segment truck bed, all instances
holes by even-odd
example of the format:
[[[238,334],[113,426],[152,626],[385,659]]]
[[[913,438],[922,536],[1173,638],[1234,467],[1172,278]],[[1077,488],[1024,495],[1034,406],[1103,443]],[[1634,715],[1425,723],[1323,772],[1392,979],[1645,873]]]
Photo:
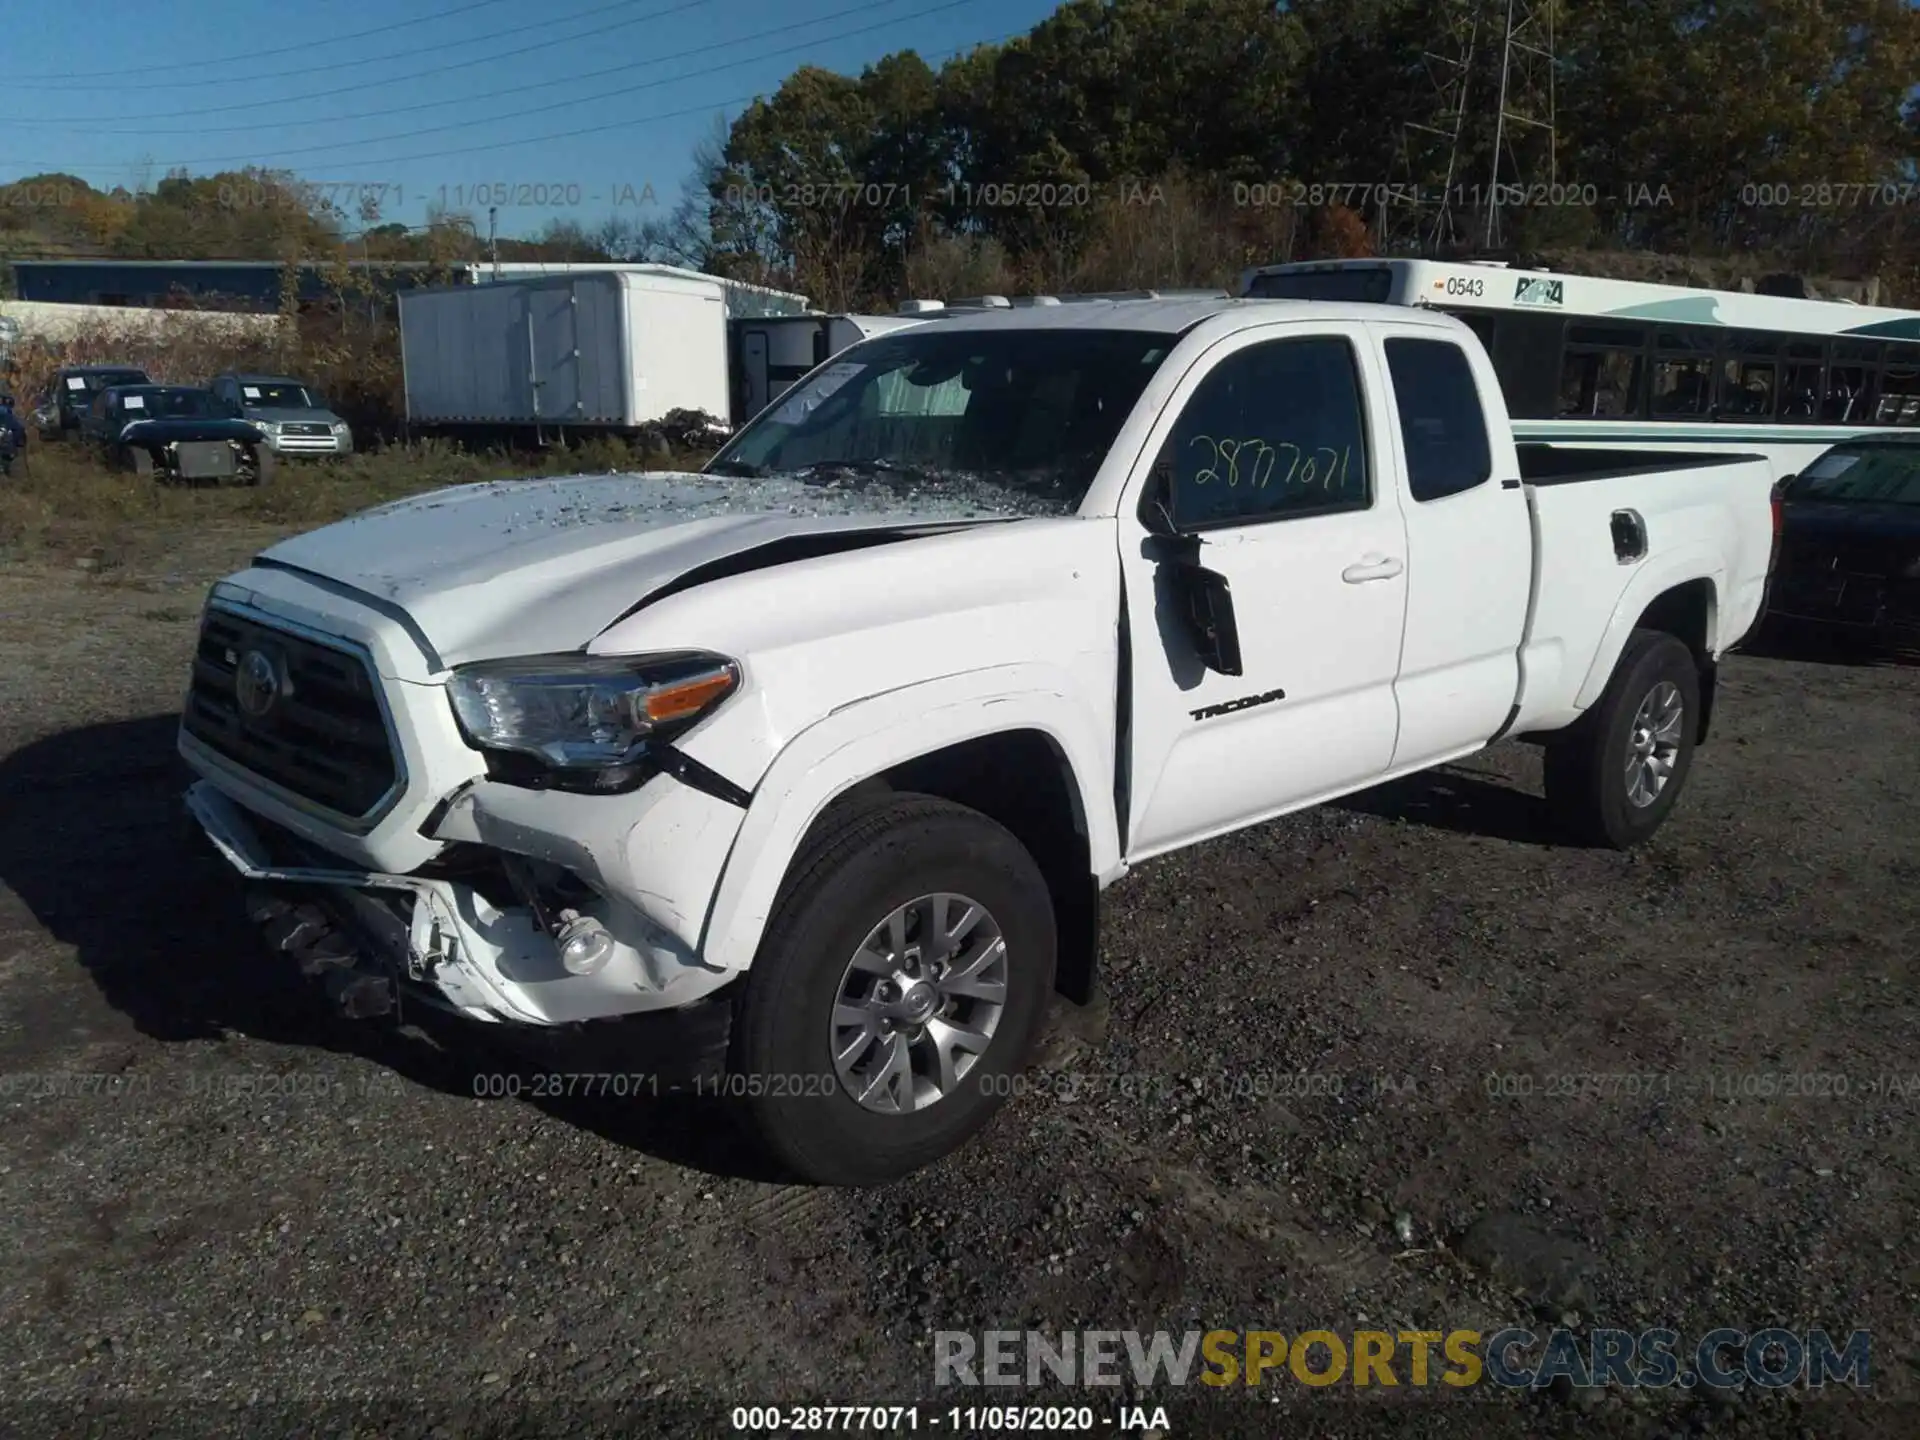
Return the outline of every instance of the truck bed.
[[[1772,467],[1763,457],[1569,449],[1523,444],[1521,451],[1537,558],[1526,643],[1523,648],[1517,732],[1546,731],[1569,725],[1596,700],[1633,624],[1658,597],[1680,584],[1710,584],[1709,632],[1697,639],[1715,657],[1738,641],[1759,617],[1770,560]],[[1646,538],[1644,558],[1622,553],[1616,541],[1616,516],[1630,535],[1637,528]]]
[[[1727,454],[1631,448],[1585,448],[1538,442],[1521,442],[1516,445],[1522,478],[1531,486],[1551,486],[1679,470],[1708,469],[1765,459],[1759,454]]]

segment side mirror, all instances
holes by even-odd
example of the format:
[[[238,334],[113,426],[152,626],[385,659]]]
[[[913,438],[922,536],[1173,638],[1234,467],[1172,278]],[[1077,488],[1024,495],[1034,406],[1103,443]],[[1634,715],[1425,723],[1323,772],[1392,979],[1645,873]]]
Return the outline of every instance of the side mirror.
[[[1144,491],[1139,513],[1142,524],[1159,543],[1161,573],[1171,588],[1189,636],[1206,668],[1224,675],[1239,675],[1244,672],[1228,578],[1199,564],[1200,536],[1181,532],[1174,518],[1172,504],[1173,467],[1164,461],[1155,463]]]
[[[1228,578],[1187,558],[1170,562],[1171,577],[1184,602],[1187,624],[1195,646],[1207,668],[1223,675],[1238,676],[1244,672]]]

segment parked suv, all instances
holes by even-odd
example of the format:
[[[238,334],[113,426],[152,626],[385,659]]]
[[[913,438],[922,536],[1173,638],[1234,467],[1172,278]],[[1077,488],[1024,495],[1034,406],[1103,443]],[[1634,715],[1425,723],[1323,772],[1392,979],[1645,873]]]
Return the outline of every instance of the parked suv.
[[[81,437],[95,445],[108,467],[167,480],[228,480],[257,485],[271,477],[275,459],[257,426],[227,414],[224,405],[204,388],[146,385],[108,388],[97,394],[82,421]]]
[[[55,375],[32,411],[33,423],[43,439],[58,439],[78,431],[84,414],[98,391],[115,386],[145,385],[152,383],[146,372],[136,367],[124,365],[81,365],[61,368]]]
[[[305,382],[285,376],[228,373],[213,378],[207,386],[229,409],[230,413],[257,426],[266,436],[270,448],[279,455],[351,455],[354,446],[349,425],[327,407],[321,395]]]

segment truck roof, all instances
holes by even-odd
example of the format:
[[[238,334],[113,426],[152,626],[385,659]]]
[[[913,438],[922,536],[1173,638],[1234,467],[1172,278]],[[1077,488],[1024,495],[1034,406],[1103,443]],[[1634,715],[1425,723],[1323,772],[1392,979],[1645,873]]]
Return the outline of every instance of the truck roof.
[[[1258,298],[1191,297],[1187,298],[1128,298],[1076,300],[1069,303],[972,310],[950,310],[912,318],[930,320],[937,329],[985,329],[1096,328],[1179,334],[1204,321],[1224,314],[1268,315],[1335,320],[1390,320],[1403,323],[1416,314],[1439,324],[1460,326],[1460,322],[1436,313],[1396,305]]]

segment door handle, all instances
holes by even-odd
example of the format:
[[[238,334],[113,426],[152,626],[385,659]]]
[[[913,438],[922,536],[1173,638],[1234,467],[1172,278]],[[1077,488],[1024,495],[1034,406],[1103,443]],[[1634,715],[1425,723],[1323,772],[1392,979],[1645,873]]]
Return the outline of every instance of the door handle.
[[[1398,558],[1369,555],[1359,563],[1349,566],[1342,571],[1342,578],[1346,583],[1355,584],[1394,578],[1403,573],[1403,562]]]

